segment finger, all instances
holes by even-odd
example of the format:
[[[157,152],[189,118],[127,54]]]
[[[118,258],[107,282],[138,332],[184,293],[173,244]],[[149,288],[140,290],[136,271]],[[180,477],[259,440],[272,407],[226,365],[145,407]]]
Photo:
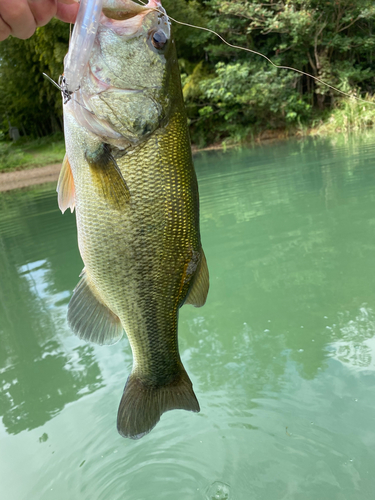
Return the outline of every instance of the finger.
[[[75,21],[76,9],[78,12],[79,5],[77,0],[28,0],[30,8],[33,14],[36,21],[37,26],[43,26],[47,24],[52,17],[56,16],[57,12],[58,6],[62,8],[63,12],[66,12],[65,17],[67,17],[67,22],[75,22],[71,20],[74,16]],[[59,6],[60,3],[65,4],[75,5],[72,10],[72,15],[70,12],[71,8],[65,11],[65,6]]]
[[[31,37],[36,28],[36,23],[33,15],[26,0],[17,1],[11,0],[0,0],[0,14],[4,22],[10,27],[12,35],[19,38],[24,39]]]
[[[0,41],[2,41],[6,39],[11,33],[11,28],[7,25],[9,24],[5,23],[0,14]]]
[[[76,18],[79,8],[79,4],[75,2],[75,5],[66,5],[58,4],[57,7],[57,12],[56,17],[62,21],[69,23],[75,23]]]
[[[36,26],[43,26],[47,24],[56,14],[57,8],[57,4],[56,0],[28,0],[28,4],[33,16],[35,20]]]

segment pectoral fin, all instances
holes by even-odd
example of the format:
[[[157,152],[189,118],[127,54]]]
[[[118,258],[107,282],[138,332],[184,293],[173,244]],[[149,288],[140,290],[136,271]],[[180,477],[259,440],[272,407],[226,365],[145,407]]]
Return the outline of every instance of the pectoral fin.
[[[84,271],[83,276],[74,291],[74,293],[69,303],[68,310],[68,321],[69,325],[75,334],[81,339],[103,345],[110,345],[116,343],[123,336],[123,329],[119,319],[101,300],[94,286],[88,279]]]
[[[116,162],[111,153],[109,145],[103,143],[100,148],[93,153],[91,152],[86,152],[86,159],[90,166],[91,173],[98,188],[105,198],[107,200],[117,208],[120,209],[130,200],[130,193],[127,185]]]
[[[58,205],[63,214],[69,207],[73,213],[75,205],[75,189],[73,177],[72,172],[68,158],[66,153],[65,155],[57,184],[58,201]]]
[[[197,307],[201,307],[205,304],[208,292],[209,286],[209,274],[206,260],[205,255],[203,249],[201,251],[201,257],[200,261],[199,268],[196,272],[193,284],[185,300],[184,304],[191,304]]]

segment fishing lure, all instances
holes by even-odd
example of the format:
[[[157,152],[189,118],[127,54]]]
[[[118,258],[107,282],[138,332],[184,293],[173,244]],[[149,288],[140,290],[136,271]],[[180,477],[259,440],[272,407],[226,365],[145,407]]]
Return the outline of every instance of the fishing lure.
[[[64,98],[64,103],[70,100],[70,95],[79,89],[81,80],[90,57],[91,52],[97,32],[102,9],[103,0],[81,0],[77,17],[65,62],[64,69],[64,75],[61,80],[60,84],[63,90]]]

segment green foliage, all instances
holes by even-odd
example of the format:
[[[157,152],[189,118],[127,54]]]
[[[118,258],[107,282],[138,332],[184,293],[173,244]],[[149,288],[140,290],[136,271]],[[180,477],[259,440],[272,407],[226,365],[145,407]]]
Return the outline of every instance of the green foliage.
[[[262,53],[278,65],[297,68],[351,95],[373,96],[375,84],[375,5],[372,0],[167,0],[163,0],[163,5],[172,17],[185,23],[211,28],[225,37],[231,43]],[[346,123],[351,126],[353,109],[342,96],[329,87],[310,77],[285,69],[277,69],[259,55],[238,50],[225,44],[212,33],[173,23],[182,75],[183,90],[190,123],[193,142],[202,145],[222,140],[240,141],[266,129],[303,130],[333,114],[342,117],[347,113]],[[23,41],[11,38],[0,44],[0,128],[5,134],[10,123],[19,128],[22,134],[39,137],[62,129],[62,107],[59,91],[41,76],[44,71],[56,80],[62,71],[63,59],[68,47],[69,26],[54,20],[45,27],[39,28],[31,40]],[[365,119],[366,124],[372,123],[372,119]]]
[[[18,146],[16,149],[12,143],[1,142],[0,145],[0,171],[7,171],[14,170],[18,168],[22,167],[29,162],[33,160],[32,155],[24,152]]]
[[[206,13],[211,17],[208,26],[221,34],[231,43],[262,53],[278,65],[293,67],[310,74],[345,92],[372,95],[374,91],[375,67],[373,63],[375,43],[375,7],[372,0],[336,0],[329,2],[325,0],[265,0],[261,2],[254,0],[208,0]],[[201,143],[210,142],[228,137],[242,137],[260,130],[276,128],[303,128],[325,116],[330,109],[337,111],[337,104],[343,97],[329,87],[314,79],[291,71],[277,69],[258,55],[228,47],[212,35],[205,48],[206,56],[198,69],[202,78],[197,79],[196,68],[182,80],[190,88],[184,92],[192,125],[193,141]]]
[[[217,63],[215,67],[215,75],[199,80],[200,98],[202,105],[197,107],[199,118],[196,122],[193,130],[195,135],[203,134],[208,121],[212,122],[211,135],[206,135],[210,141],[217,141],[229,134],[235,136],[237,140],[244,139],[250,130],[275,129],[292,125],[297,125],[309,118],[311,111],[311,106],[306,100],[296,89],[297,78],[295,74],[285,70],[279,71],[275,68],[261,61],[252,64],[246,61],[226,64],[222,62]],[[192,90],[187,94],[192,96]]]
[[[0,102],[0,126],[3,131],[7,130],[9,125],[17,126],[24,135],[40,137],[62,129],[62,109],[60,92],[42,76],[43,71],[56,80],[61,73],[63,66],[63,58],[67,50],[70,26],[54,19],[46,26],[38,29],[33,37],[25,41],[10,37],[5,41],[0,43],[0,90],[2,98]]]
[[[205,56],[204,48],[206,43],[209,38],[209,34],[201,30],[197,30],[177,23],[173,23],[173,34],[177,44],[178,52],[179,57],[194,63],[198,62]],[[203,1],[195,0],[163,0],[162,3],[168,14],[173,18],[188,24],[206,27],[209,20]]]
[[[50,164],[62,162],[65,152],[65,145],[63,135],[61,132],[58,133],[31,141],[26,137],[21,139],[15,143],[9,142],[0,142],[0,171],[8,171],[42,166]]]
[[[319,126],[313,131],[317,135],[325,135],[333,133],[348,132],[352,131],[357,132],[362,131],[366,129],[371,128],[375,125],[375,96],[366,95],[365,98],[367,102],[359,101],[352,98],[344,99],[339,101],[327,120],[319,124]]]

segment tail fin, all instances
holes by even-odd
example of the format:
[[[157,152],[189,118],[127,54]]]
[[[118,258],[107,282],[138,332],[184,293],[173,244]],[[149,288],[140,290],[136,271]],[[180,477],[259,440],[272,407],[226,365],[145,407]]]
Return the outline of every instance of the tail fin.
[[[157,423],[164,412],[175,409],[184,409],[189,411],[200,412],[199,404],[192,388],[192,384],[184,368],[181,365],[181,371],[174,381],[167,385],[159,386],[155,386],[145,385],[136,375],[132,374],[128,378],[119,407],[117,421],[117,429],[122,436],[134,439],[138,439],[150,432]]]

